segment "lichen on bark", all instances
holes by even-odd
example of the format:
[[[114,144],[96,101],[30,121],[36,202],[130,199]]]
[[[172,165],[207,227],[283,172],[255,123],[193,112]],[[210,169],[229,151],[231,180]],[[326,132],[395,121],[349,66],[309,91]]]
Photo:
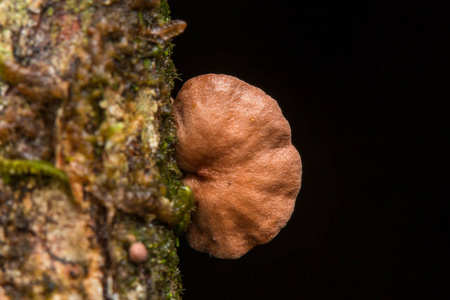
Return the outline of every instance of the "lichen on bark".
[[[170,57],[172,49],[171,38],[184,31],[185,23],[181,21],[170,21],[167,1],[115,0],[52,1],[0,0],[0,299],[140,299],[180,299],[181,285],[173,229],[180,232],[188,219],[192,203],[191,191],[181,185],[181,174],[172,158],[175,136],[171,112],[170,94],[176,72]],[[135,241],[141,241],[149,251],[148,259],[139,265],[128,259],[128,248]]]

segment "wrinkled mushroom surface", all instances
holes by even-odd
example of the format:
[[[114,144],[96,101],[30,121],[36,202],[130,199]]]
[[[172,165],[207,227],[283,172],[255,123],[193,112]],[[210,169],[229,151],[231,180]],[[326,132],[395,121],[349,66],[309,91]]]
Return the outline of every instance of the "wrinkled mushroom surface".
[[[186,236],[191,247],[219,258],[238,258],[257,245],[267,243],[285,226],[293,211],[301,180],[301,160],[298,152],[292,144],[290,127],[283,115],[276,101],[259,89],[231,76],[223,75],[209,74],[196,77],[186,82],[180,91],[173,105],[177,134],[179,141],[176,148],[176,159],[181,169],[187,173],[183,183],[192,188],[196,206]]]

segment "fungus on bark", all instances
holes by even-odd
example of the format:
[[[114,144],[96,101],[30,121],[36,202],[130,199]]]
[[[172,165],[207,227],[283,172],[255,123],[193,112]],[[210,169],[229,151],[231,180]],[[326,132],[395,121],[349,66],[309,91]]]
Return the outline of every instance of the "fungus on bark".
[[[219,258],[239,258],[255,246],[269,242],[285,225],[292,214],[301,183],[301,161],[299,153],[292,144],[290,127],[276,101],[259,89],[231,76],[223,75],[209,74],[196,77],[187,81],[180,91],[173,105],[175,122],[179,141],[176,147],[176,159],[181,169],[187,173],[183,183],[192,188],[196,206],[186,236],[191,247]]]
[[[131,260],[132,261],[136,263],[141,263],[145,262],[148,256],[148,252],[147,249],[143,243],[139,242],[134,242],[129,248],[129,256]]]

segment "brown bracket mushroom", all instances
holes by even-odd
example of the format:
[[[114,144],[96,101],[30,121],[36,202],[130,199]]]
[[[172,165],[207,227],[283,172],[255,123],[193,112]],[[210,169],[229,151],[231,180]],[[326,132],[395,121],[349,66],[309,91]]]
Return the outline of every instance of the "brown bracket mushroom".
[[[196,206],[186,236],[191,247],[219,258],[238,258],[257,245],[269,242],[285,225],[292,214],[301,183],[301,160],[298,152],[292,144],[290,127],[283,115],[276,101],[259,89],[231,76],[223,75],[209,74],[196,77],[186,82],[180,91],[173,105],[177,134],[179,141],[176,147],[176,159],[181,169],[187,173],[183,183],[192,188]]]

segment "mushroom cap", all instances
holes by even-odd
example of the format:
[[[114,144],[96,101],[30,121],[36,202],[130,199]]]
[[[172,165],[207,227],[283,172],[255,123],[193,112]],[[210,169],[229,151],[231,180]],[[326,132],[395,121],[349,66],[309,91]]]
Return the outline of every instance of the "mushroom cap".
[[[175,123],[177,130],[178,142],[175,156],[180,168],[186,172],[184,183],[192,188],[196,205],[186,236],[191,247],[219,258],[238,258],[257,245],[266,243],[276,236],[285,225],[292,214],[301,183],[301,161],[299,153],[292,144],[290,127],[276,101],[259,89],[231,76],[225,75],[208,74],[192,78],[185,83],[173,104]]]

